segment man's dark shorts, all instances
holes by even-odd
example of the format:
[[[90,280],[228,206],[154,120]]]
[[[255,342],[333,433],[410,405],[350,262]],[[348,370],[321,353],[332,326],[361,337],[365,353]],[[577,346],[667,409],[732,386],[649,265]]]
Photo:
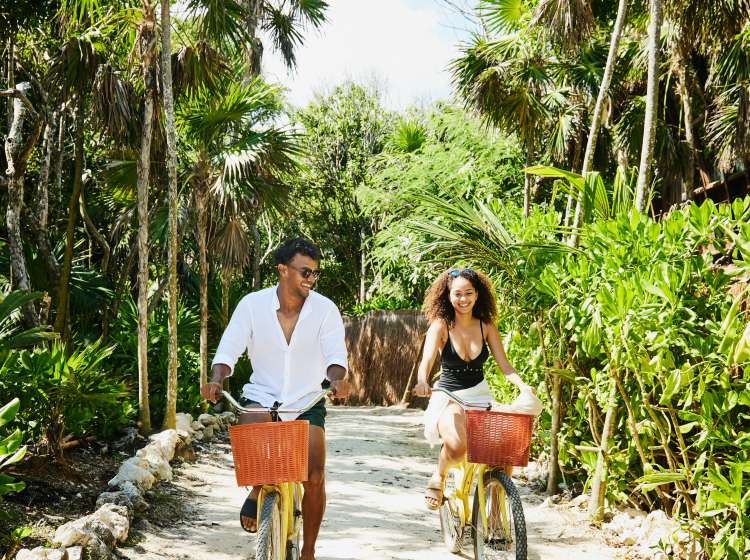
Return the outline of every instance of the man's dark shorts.
[[[327,414],[327,410],[325,404],[325,398],[323,398],[310,409],[298,417],[299,420],[308,420],[310,424],[317,426],[325,430],[325,419]],[[251,407],[255,405],[260,406],[260,403],[243,397],[239,398],[239,404],[244,407]]]

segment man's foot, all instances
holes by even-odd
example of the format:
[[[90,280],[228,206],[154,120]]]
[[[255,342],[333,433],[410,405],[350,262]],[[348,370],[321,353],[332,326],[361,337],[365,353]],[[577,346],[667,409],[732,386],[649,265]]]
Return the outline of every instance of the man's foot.
[[[428,481],[425,492],[425,502],[428,509],[433,511],[439,508],[443,501],[443,495],[444,479],[439,474],[435,473]]]
[[[248,496],[243,504],[240,514],[240,520],[242,528],[249,533],[255,533],[257,530],[257,499],[259,492],[253,489]]]

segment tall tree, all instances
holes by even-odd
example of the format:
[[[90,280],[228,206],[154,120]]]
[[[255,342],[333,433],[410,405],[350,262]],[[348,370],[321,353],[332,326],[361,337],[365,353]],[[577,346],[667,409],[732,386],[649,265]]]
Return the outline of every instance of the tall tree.
[[[147,433],[151,431],[148,384],[148,293],[149,275],[148,271],[149,249],[149,214],[148,207],[151,159],[151,149],[156,91],[156,22],[155,5],[148,0],[143,0],[142,19],[138,29],[139,50],[144,87],[144,98],[140,152],[137,164],[138,183],[137,188],[138,228],[138,344],[139,396],[139,406],[141,430]]]
[[[0,96],[13,97],[10,126],[5,142],[5,152],[7,164],[6,172],[8,195],[8,205],[6,213],[6,219],[13,280],[16,289],[30,292],[31,288],[24,252],[21,231],[21,214],[23,202],[24,175],[30,155],[39,138],[42,127],[41,117],[29,100],[27,94],[31,89],[29,82],[21,82],[15,86],[0,92]],[[24,323],[29,327],[38,325],[37,312],[32,302],[28,300],[23,306]],[[30,131],[24,138],[24,124],[28,117],[31,122]],[[9,66],[13,66],[15,62],[11,61]]]
[[[659,96],[659,59],[660,37],[662,18],[662,0],[650,0],[648,39],[648,77],[643,137],[638,179],[636,190],[635,206],[639,211],[644,212],[647,201],[647,192],[651,184]]]
[[[616,20],[613,28],[607,60],[591,122],[581,173],[584,176],[592,170],[594,155],[600,130],[605,101],[608,94],[620,40],[625,23],[627,8],[627,0],[619,0]],[[578,230],[581,224],[583,205],[583,191],[578,193],[572,225],[572,231],[568,243],[575,248],[578,241]]]
[[[172,83],[171,54],[171,31],[170,0],[161,0],[161,28],[162,33],[161,58],[162,91],[167,145],[167,154],[169,214],[168,253],[169,297],[168,325],[169,337],[168,376],[166,407],[164,422],[164,428],[174,428],[176,420],[177,380],[177,300],[178,296],[177,285],[177,216],[178,210],[176,136],[174,101]]]

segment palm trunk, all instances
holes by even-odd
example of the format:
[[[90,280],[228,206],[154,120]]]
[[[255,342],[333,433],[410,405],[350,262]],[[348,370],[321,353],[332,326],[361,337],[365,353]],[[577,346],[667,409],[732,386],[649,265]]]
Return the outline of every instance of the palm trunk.
[[[590,131],[587,143],[581,174],[584,176],[592,170],[594,156],[601,124],[604,102],[610,85],[620,40],[624,26],[627,9],[627,0],[619,0],[617,16],[612,33],[607,60],[592,118]],[[569,240],[569,246],[574,247],[578,245],[578,231],[581,225],[583,210],[583,190],[578,195],[572,225],[572,231]]]
[[[142,66],[144,85],[144,102],[143,125],[139,158],[137,163],[138,179],[137,199],[139,228],[138,233],[138,253],[139,257],[138,280],[138,359],[139,381],[139,403],[141,430],[147,433],[151,431],[151,423],[149,403],[148,354],[148,270],[149,248],[148,243],[149,227],[148,206],[154,102],[156,91],[155,60],[155,46],[156,42],[155,31],[156,24],[154,7],[146,2],[144,6],[144,18],[140,28]]]
[[[208,301],[208,266],[206,241],[207,233],[207,221],[208,191],[205,176],[201,176],[197,181],[195,197],[197,216],[197,227],[196,238],[199,249],[199,259],[200,279],[199,283],[200,303],[200,386],[206,385],[207,380],[207,349]]]
[[[246,48],[246,57],[247,77],[252,79],[256,77],[260,74],[263,54],[263,44],[257,36],[257,30],[263,10],[264,0],[244,0],[243,4],[245,8],[247,16],[246,18],[247,30],[250,40]]]
[[[557,482],[559,469],[558,462],[559,453],[558,440],[558,435],[561,417],[561,389],[562,385],[560,376],[553,373],[552,384],[552,414],[550,432],[550,449],[548,473],[547,486],[547,495],[551,496],[557,493],[558,489]]]
[[[67,329],[70,287],[75,230],[79,209],[79,198],[82,185],[85,99],[83,91],[78,91],[78,106],[76,110],[75,140],[74,145],[75,156],[73,180],[73,187],[68,206],[68,218],[66,230],[66,243],[63,261],[63,266],[58,289],[58,297],[57,312],[54,325],[54,329],[65,339],[67,338]]]
[[[52,115],[45,131],[45,155],[42,162],[35,200],[34,218],[31,225],[35,235],[40,255],[46,266],[48,278],[48,287],[50,292],[54,291],[58,285],[60,273],[60,267],[50,245],[48,231],[49,195],[49,181],[52,165],[56,160],[58,128],[62,118],[56,110]]]
[[[596,525],[602,522],[604,510],[604,503],[606,492],[606,469],[609,441],[616,423],[616,391],[613,381],[608,396],[607,408],[601,436],[595,471],[592,481],[591,490],[591,495],[588,508],[589,520]]]
[[[169,294],[169,317],[168,321],[169,339],[168,374],[166,410],[163,427],[168,429],[176,426],[177,376],[177,300],[178,296],[177,277],[177,223],[178,203],[176,160],[176,134],[171,66],[171,33],[170,0],[161,0],[162,42],[162,77],[167,148],[167,164],[169,179],[169,233],[168,256]]]
[[[253,258],[252,263],[253,285],[252,283],[253,290],[259,290],[261,287],[261,276],[260,269],[262,254],[261,256],[260,235],[257,223],[257,216],[253,216],[252,223],[250,228],[253,239]]]
[[[2,92],[4,96],[13,97],[11,125],[5,143],[5,152],[7,161],[8,205],[6,212],[6,222],[8,234],[8,242],[12,272],[12,279],[16,289],[30,291],[31,287],[23,247],[21,231],[21,215],[23,204],[24,177],[27,163],[33,149],[41,133],[41,120],[26,96],[31,84],[23,82],[14,88]],[[33,302],[27,302],[22,309],[24,323],[30,327],[38,325],[39,320],[37,311]],[[33,119],[32,131],[24,141],[23,137],[24,123],[28,115]]]
[[[524,191],[523,214],[524,218],[528,217],[530,209],[531,185],[531,177],[528,173],[524,173]],[[526,157],[526,167],[530,167],[533,161],[534,147],[534,141],[533,134],[530,134],[526,141],[526,146],[527,150]]]
[[[79,205],[81,216],[91,237],[93,237],[101,248],[103,252],[100,268],[102,274],[106,275],[111,254],[111,248],[105,237],[101,234],[96,226],[88,214],[85,203],[84,189],[82,187],[79,198]]]
[[[367,231],[363,223],[360,229],[360,276],[359,299],[359,304],[363,305],[366,298],[366,237]]]
[[[678,64],[678,80],[680,95],[682,101],[683,111],[683,117],[685,128],[685,138],[688,149],[686,163],[684,186],[681,195],[681,201],[689,200],[693,198],[693,191],[695,184],[695,166],[697,150],[693,127],[693,116],[690,89],[688,81],[688,60],[684,45],[677,46]]]
[[[658,74],[659,52],[659,42],[662,19],[662,0],[650,0],[650,19],[648,35],[648,77],[643,138],[635,201],[636,208],[640,213],[645,211],[647,193],[652,181],[651,171],[653,160],[658,108],[658,94],[659,78]]]

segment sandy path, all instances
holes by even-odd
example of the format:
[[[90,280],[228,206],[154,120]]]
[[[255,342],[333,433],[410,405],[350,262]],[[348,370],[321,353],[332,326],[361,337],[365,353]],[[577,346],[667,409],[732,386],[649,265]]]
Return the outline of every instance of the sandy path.
[[[423,508],[422,487],[431,471],[437,449],[430,449],[421,437],[418,411],[384,408],[351,408],[330,408],[327,422],[328,444],[328,507],[318,543],[318,560],[356,559],[373,560],[401,559],[418,560],[444,560],[460,558],[449,553],[442,543],[437,516]],[[239,529],[237,512],[244,498],[243,490],[235,487],[228,444],[213,443],[211,453],[203,453],[196,462],[180,468],[172,489],[178,497],[174,504],[163,509],[179,517],[181,522],[163,527],[146,524],[141,524],[136,545],[117,551],[124,558],[188,558],[200,560],[253,559],[253,538]],[[620,557],[615,550],[603,544],[600,534],[587,526],[582,516],[565,509],[543,506],[541,498],[520,487],[525,503],[530,560],[606,560]]]

